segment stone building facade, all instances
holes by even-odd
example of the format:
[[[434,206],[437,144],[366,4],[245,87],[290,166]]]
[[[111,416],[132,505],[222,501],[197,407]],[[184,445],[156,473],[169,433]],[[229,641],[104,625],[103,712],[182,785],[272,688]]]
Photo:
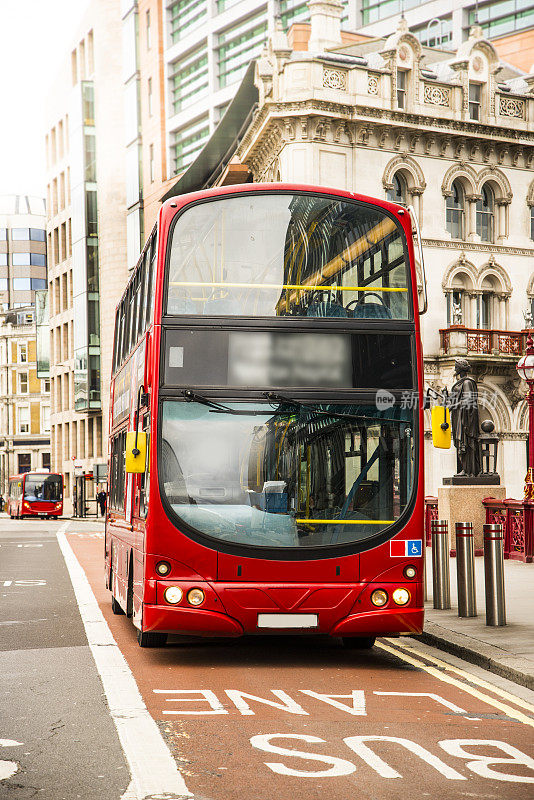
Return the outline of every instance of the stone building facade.
[[[340,4],[332,0],[321,4],[322,14],[330,15],[329,26],[312,10],[309,51],[292,51],[280,26],[255,66],[260,97],[258,109],[233,158],[248,166],[255,181],[279,181],[333,186],[414,206],[420,221],[425,255],[429,310],[422,320],[426,384],[436,388],[452,386],[455,357],[468,357],[479,384],[482,416],[493,419],[501,442],[498,466],[510,496],[520,496],[526,465],[527,408],[515,366],[525,342],[524,327],[531,323],[534,289],[534,78],[500,61],[497,52],[477,28],[455,52],[423,47],[403,22],[390,38],[341,46],[339,31]],[[427,430],[426,474],[428,494],[436,493],[442,477],[456,472],[455,451],[433,451]]]

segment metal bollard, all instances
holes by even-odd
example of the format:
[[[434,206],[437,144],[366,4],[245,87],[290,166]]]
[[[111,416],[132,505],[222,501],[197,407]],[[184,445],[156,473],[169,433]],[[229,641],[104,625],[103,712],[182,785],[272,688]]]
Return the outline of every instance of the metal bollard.
[[[506,620],[504,578],[504,536],[501,524],[484,524],[483,528],[484,540],[484,560],[485,582],[486,612],[486,626],[506,626]]]
[[[460,522],[455,524],[456,541],[458,605],[458,617],[477,617],[475,578],[474,539],[473,524]]]
[[[450,591],[449,548],[448,525],[447,520],[431,520],[432,553],[433,575],[433,608],[442,610],[451,608]]]

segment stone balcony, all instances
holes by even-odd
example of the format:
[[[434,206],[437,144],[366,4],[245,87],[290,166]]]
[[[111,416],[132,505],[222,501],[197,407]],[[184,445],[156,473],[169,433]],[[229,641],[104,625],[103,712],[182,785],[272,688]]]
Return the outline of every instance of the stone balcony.
[[[440,356],[464,356],[497,357],[516,362],[525,351],[528,331],[506,331],[491,329],[479,329],[469,328],[459,325],[453,325],[445,329],[440,329]]]

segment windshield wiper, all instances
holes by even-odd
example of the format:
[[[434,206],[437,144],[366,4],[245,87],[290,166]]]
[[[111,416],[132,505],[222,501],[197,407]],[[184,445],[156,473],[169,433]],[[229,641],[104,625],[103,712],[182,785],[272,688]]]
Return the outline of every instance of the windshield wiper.
[[[238,409],[230,408],[229,406],[212,401],[202,395],[190,390],[183,390],[182,393],[187,402],[195,402],[209,407],[216,413],[225,413],[235,415],[242,415],[246,416],[257,415],[276,415],[286,413],[270,408],[263,410],[255,409],[257,410]]]
[[[273,401],[281,402],[295,406],[297,408],[302,408],[313,412],[319,415],[360,421],[366,419],[370,419],[376,422],[376,418],[367,416],[362,414],[350,414],[334,411],[326,411],[318,408],[314,405],[289,397],[277,393],[269,392],[264,393],[268,400]]]

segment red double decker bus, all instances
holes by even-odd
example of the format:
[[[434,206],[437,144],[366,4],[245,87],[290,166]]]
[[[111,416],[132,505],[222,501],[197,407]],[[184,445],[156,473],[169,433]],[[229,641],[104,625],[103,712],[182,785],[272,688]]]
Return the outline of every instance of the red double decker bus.
[[[106,525],[106,578],[114,612],[131,615],[141,646],[163,646],[169,634],[232,636],[255,633],[314,633],[342,637],[347,646],[370,647],[376,636],[419,633],[423,624],[423,551],[422,364],[411,213],[393,203],[336,190],[279,184],[249,184],[198,192],[166,201],[116,311],[109,454],[110,489]]]
[[[9,491],[5,511],[13,518],[21,519],[25,517],[43,517],[47,518],[60,517],[63,512],[63,475],[54,473],[34,471],[12,476],[9,479]]]

